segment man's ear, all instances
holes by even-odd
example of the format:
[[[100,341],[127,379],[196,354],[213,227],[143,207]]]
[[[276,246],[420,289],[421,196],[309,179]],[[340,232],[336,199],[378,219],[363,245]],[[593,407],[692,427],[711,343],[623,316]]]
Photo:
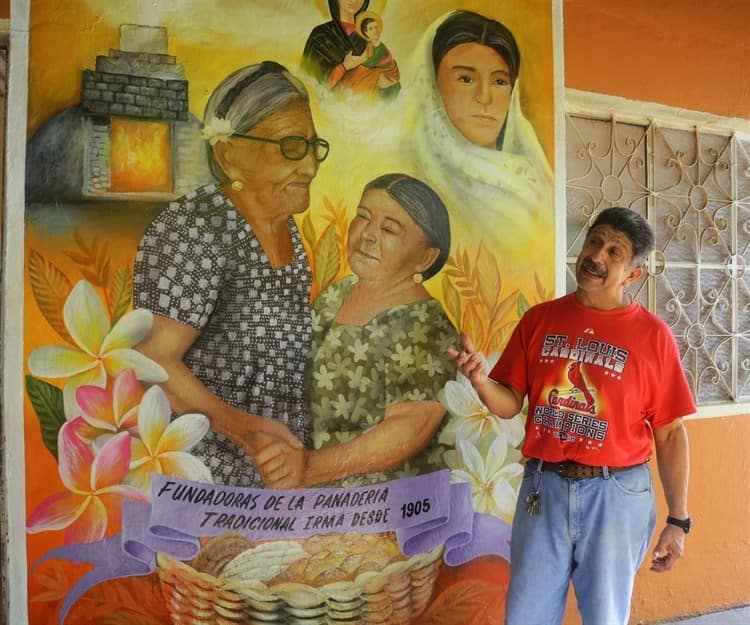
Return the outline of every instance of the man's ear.
[[[625,279],[623,283],[623,288],[627,288],[631,284],[639,279],[643,274],[645,270],[642,264],[637,266],[633,267],[628,275]]]

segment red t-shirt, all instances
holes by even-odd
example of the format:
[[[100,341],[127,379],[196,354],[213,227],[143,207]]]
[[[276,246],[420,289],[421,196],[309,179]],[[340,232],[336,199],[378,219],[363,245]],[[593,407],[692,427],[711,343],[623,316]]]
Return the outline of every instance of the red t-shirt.
[[[615,310],[603,311],[585,307],[570,295],[535,306],[523,316],[496,366],[490,372],[490,378],[510,386],[529,398],[529,406],[523,455],[551,462],[571,460],[590,465],[628,466],[644,462],[651,454],[653,439],[651,430],[667,425],[677,418],[694,413],[696,409],[691,392],[681,366],[679,352],[671,331],[664,322],[637,303]]]

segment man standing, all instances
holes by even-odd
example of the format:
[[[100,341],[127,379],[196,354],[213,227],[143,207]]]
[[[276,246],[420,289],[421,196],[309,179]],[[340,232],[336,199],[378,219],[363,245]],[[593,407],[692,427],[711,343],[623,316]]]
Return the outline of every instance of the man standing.
[[[584,625],[627,625],[634,579],[646,552],[655,527],[655,505],[648,461],[655,444],[659,472],[669,512],[655,549],[651,569],[658,572],[670,570],[682,554],[685,534],[690,528],[687,501],[689,463],[687,434],[681,418],[697,410],[680,364],[678,348],[667,325],[625,294],[625,289],[643,274],[643,262],[654,246],[654,235],[645,219],[630,209],[612,208],[602,211],[590,227],[576,265],[577,291],[531,308],[521,319],[497,365],[488,374],[468,335],[462,334],[463,351],[448,350],[490,411],[508,419],[519,413],[527,396],[529,405],[523,453],[527,460],[512,530],[511,577],[506,606],[506,625],[556,625],[562,621],[568,587],[572,580]]]

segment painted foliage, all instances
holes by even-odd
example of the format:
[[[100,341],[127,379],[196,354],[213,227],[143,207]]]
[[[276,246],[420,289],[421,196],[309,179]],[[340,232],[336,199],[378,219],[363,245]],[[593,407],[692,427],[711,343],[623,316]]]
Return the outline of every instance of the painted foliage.
[[[491,366],[525,309],[552,296],[554,271],[552,15],[550,2],[340,0],[154,3],[33,0],[31,10],[26,236],[26,470],[30,622],[169,624],[192,618],[209,623],[501,623],[508,568],[510,529],[522,468],[523,415],[507,421],[490,414],[444,352],[467,330]]]

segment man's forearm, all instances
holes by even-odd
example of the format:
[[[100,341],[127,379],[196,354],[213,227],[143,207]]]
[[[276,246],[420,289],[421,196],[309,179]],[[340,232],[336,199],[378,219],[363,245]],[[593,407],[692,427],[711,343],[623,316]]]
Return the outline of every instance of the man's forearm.
[[[663,487],[669,515],[681,519],[688,517],[688,501],[689,459],[689,447],[687,433],[681,418],[668,426],[655,430],[654,434],[660,479]]]
[[[523,398],[517,391],[503,384],[497,382],[487,377],[482,383],[473,383],[474,388],[483,404],[489,409],[491,413],[505,419],[510,419],[519,413],[523,405]]]

